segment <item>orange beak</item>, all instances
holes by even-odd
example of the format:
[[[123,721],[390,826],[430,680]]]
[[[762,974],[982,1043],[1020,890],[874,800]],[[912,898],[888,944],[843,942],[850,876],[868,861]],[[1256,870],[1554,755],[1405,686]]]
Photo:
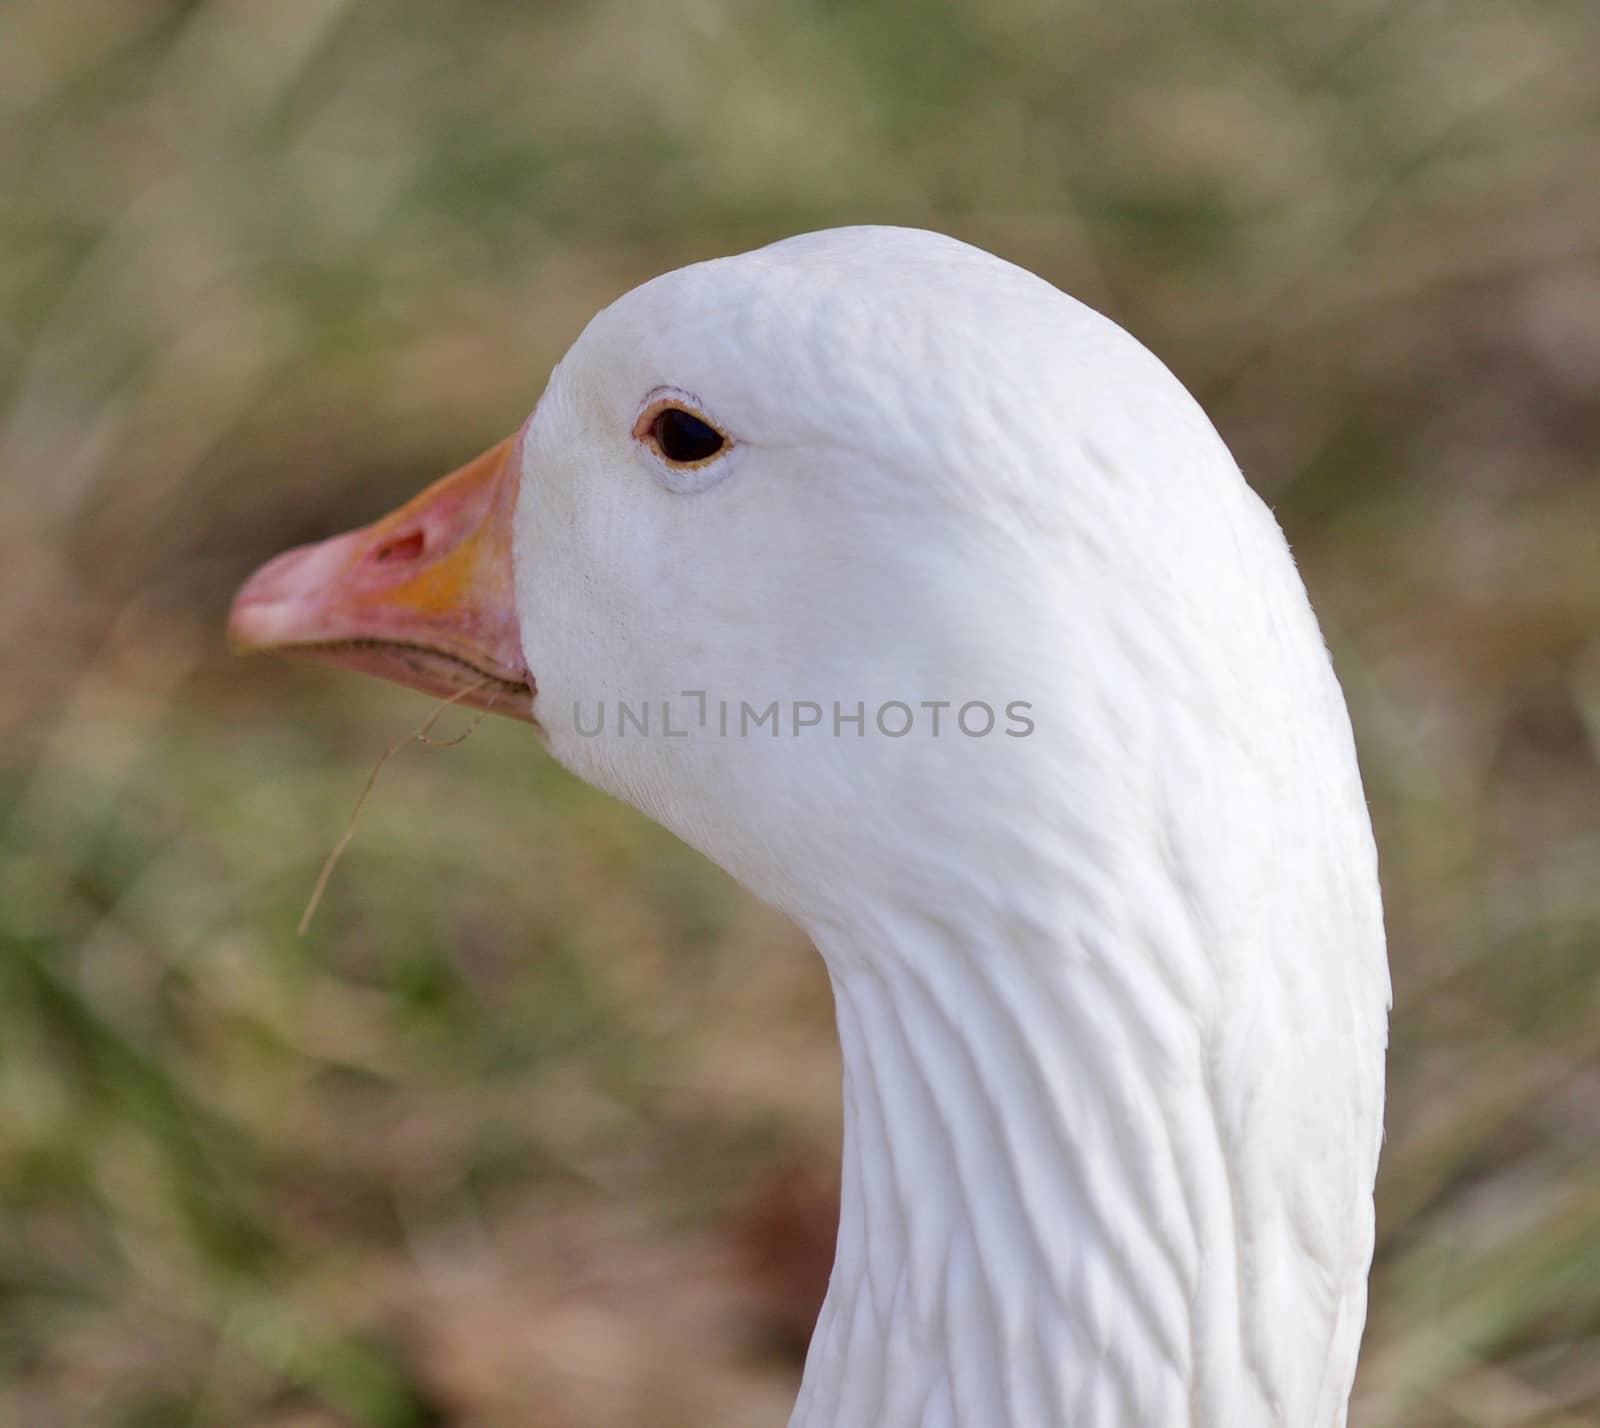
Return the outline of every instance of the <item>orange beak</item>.
[[[516,502],[519,440],[512,436],[372,525],[279,555],[252,575],[235,598],[228,626],[230,644],[239,652],[269,651],[373,674],[437,696],[461,695],[461,702],[530,721],[534,687],[522,655],[512,561],[512,519]]]

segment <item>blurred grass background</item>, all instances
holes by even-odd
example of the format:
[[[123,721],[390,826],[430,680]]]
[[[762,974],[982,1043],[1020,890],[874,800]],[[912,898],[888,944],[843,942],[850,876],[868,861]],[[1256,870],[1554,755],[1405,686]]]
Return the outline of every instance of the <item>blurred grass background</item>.
[[[1293,540],[1350,693],[1382,850],[1397,996],[1373,1311],[1353,1422],[1360,1428],[1600,1424],[1600,7],[1589,0],[1483,3],[999,0],[983,5],[469,0],[5,0],[0,7],[0,1424],[47,1428],[782,1424],[827,1243],[838,1073],[826,984],[801,937],[671,840],[552,769],[520,728],[487,724],[454,751],[412,749],[391,764],[308,938],[293,924],[376,754],[427,708],[419,698],[327,673],[227,658],[220,627],[230,588],[278,548],[367,519],[515,427],[589,314],[656,271],[813,227],[872,220],[941,227],[1030,266],[1132,328],[1198,392]]]

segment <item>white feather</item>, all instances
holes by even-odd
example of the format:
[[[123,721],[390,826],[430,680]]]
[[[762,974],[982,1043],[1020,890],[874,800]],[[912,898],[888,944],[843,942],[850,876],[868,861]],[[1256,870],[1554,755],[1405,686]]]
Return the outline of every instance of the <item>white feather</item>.
[[[1197,405],[1158,361],[1113,324],[1024,271],[949,239],[902,229],[818,233],[655,279],[597,316],[557,370],[525,434],[517,535],[518,601],[541,727],[559,760],[672,828],[808,929],[833,977],[845,1064],[844,1208],[835,1270],[792,1421],[794,1428],[1336,1428],[1343,1424],[1365,1309],[1389,993],[1374,850],[1343,699],[1282,535]],[[601,702],[678,703],[690,689],[733,703],[1029,702],[1029,736],[817,731],[774,737],[582,735],[576,716]],[[686,488],[667,478],[631,434],[644,399],[673,388],[734,437],[733,449]]]

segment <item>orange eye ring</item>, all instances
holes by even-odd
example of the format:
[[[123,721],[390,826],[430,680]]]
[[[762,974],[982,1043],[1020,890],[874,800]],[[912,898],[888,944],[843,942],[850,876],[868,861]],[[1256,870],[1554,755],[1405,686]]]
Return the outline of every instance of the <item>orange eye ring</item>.
[[[649,405],[641,415],[634,429],[635,438],[646,444],[667,464],[678,469],[694,469],[706,466],[724,454],[732,444],[731,438],[721,428],[677,397],[666,396]]]

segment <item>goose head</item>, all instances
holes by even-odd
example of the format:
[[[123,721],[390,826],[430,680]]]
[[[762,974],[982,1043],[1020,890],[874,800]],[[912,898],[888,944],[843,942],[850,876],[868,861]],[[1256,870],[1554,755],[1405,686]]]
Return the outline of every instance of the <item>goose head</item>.
[[[1113,618],[1171,627],[1181,586],[1161,537],[1181,536],[1185,507],[1207,499],[1145,456],[1165,424],[1173,442],[1216,439],[1173,382],[1151,395],[1155,361],[1117,329],[1027,272],[948,238],[899,229],[822,232],[667,274],[632,291],[594,318],[552,375],[522,430],[378,524],[272,561],[239,594],[230,628],[236,647],[295,653],[448,695],[477,680],[465,700],[530,720],[557,761],[668,826],[757,892],[809,924],[888,878],[916,881],[974,861],[978,842],[1016,837],[1016,794],[1097,706],[1125,699],[1123,661],[1103,662],[1102,605],[1131,594],[1141,606]],[[1089,750],[1075,778],[1126,764]]]
[[[627,294],[590,321],[519,433],[375,526],[279,557],[242,589],[231,617],[234,642],[358,668],[525,718],[558,762],[674,831],[805,926],[829,964],[845,1056],[847,1144],[839,1256],[795,1424],[1292,1424],[1341,1423],[1364,1311],[1387,995],[1373,853],[1343,702],[1284,540],[1194,401],[1157,360],[1116,326],[1029,273],[954,240],[909,230],[848,228],[665,274]]]

